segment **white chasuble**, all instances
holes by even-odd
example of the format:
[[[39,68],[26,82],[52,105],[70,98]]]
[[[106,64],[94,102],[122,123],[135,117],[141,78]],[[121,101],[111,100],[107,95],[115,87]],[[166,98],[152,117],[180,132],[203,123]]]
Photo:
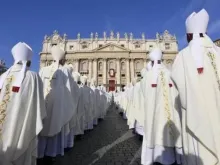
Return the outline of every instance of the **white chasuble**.
[[[92,114],[93,120],[96,119],[96,101],[97,101],[95,92],[95,88],[96,87],[92,86],[90,88],[90,94],[91,104]]]
[[[71,80],[71,75],[68,69],[64,67],[60,66],[57,70],[55,64],[50,65],[50,66],[42,68],[40,72],[40,76],[43,82],[44,86],[44,95],[46,102],[47,117],[44,120],[44,127],[41,133],[41,136],[45,136],[50,137],[57,135],[65,125],[69,124],[70,121],[75,114],[76,116],[76,109],[73,101],[72,94]],[[65,130],[65,134],[67,134],[70,132],[67,130]]]
[[[69,125],[70,129],[75,128],[76,128],[77,124],[77,110],[79,102],[80,96],[80,89],[78,85],[74,80],[73,77],[70,77],[69,80],[71,88],[72,99],[72,103],[73,107],[72,106],[73,115],[70,121]]]
[[[22,67],[21,65],[14,65],[11,70],[4,83],[0,95],[0,109],[1,113],[0,118],[0,165],[32,165],[36,164],[37,152],[37,136],[43,128],[42,121],[46,115],[45,104],[43,96],[43,87],[42,82],[39,76],[35,73],[30,71],[26,71],[25,77],[20,88],[18,92],[12,92],[12,84],[17,78]]]
[[[139,122],[141,126],[144,126],[144,114],[145,116],[144,109],[144,99],[143,94],[140,87],[140,82],[139,82],[135,84],[134,97],[134,102],[133,107],[134,105],[133,109],[135,110],[134,117],[138,122],[138,124]]]
[[[154,162],[158,162],[162,164],[172,164],[180,159],[175,157],[175,147],[177,151],[181,153],[182,149],[181,132],[181,127],[179,113],[176,107],[176,102],[178,95],[177,91],[173,85],[172,81],[170,79],[170,75],[168,70],[162,66],[157,70],[158,72],[157,85],[155,86],[152,85],[152,80],[154,76],[154,71],[152,70],[146,73],[146,75],[141,82],[141,90],[143,91],[144,99],[144,108],[145,112],[144,119],[144,131],[143,148],[146,149],[141,151],[146,153],[145,157],[142,156],[142,161],[144,158],[144,162],[141,162],[145,165],[149,165]]]
[[[191,54],[190,47],[187,47],[178,54],[173,65],[172,73],[172,77],[179,91],[181,103],[182,113],[183,141],[183,145],[185,156],[185,165],[208,165],[219,165],[220,155],[220,130],[218,127],[220,124],[220,83],[219,79],[220,63],[220,58],[219,54],[213,52],[212,49],[205,49],[203,56],[204,68],[202,73],[199,74],[194,60],[192,58]]]
[[[135,86],[134,86],[130,87],[130,89],[128,95],[128,100],[127,111],[126,116],[127,114],[127,123],[129,127],[129,129],[133,129],[134,127],[135,122],[135,118],[134,117],[135,113],[137,113],[136,109],[134,109],[134,102],[135,104],[134,100],[134,96]]]

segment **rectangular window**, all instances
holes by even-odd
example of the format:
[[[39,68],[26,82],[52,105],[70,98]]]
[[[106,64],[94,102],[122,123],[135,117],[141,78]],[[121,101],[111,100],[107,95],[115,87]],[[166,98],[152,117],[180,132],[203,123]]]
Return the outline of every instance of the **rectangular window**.
[[[74,46],[72,45],[70,45],[69,48],[71,50],[73,50]]]
[[[140,45],[136,44],[138,45],[135,45],[135,48],[140,48]]]
[[[100,48],[104,45],[101,44],[99,44],[99,48]]]
[[[102,77],[102,74],[97,75],[100,77]]]
[[[121,46],[121,47],[125,47],[123,43]]]
[[[169,43],[165,43],[165,48],[166,50],[170,49],[170,44]]]
[[[121,77],[125,77],[125,74],[122,74]]]
[[[82,45],[82,49],[86,49],[87,47],[87,45]]]
[[[57,45],[58,44],[54,43],[50,45],[52,46],[52,47]]]

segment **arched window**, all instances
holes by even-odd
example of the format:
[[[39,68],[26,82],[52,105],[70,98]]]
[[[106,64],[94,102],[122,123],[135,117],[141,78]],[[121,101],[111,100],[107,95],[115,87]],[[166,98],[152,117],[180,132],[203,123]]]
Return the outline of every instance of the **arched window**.
[[[121,65],[121,69],[123,72],[126,68],[125,67],[125,62],[122,62]]]
[[[103,68],[102,63],[103,62],[99,62],[98,66],[98,70],[101,71],[102,71]]]

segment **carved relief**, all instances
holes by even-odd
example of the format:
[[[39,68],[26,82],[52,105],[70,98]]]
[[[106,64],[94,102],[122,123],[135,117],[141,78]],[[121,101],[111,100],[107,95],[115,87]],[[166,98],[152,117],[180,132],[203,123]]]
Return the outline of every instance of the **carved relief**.
[[[108,62],[108,69],[115,69],[116,68],[115,61],[111,60]]]

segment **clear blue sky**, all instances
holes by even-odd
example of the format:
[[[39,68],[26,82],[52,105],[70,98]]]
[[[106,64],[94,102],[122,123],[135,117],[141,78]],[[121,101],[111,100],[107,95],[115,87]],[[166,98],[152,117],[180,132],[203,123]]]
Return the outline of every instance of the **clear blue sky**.
[[[176,35],[179,41],[179,47],[182,48],[186,45],[185,38],[185,19],[193,10],[197,11],[204,8],[208,11],[210,15],[209,34],[212,39],[220,38],[220,0],[107,0],[37,0],[33,1],[29,0],[2,0],[0,7],[0,35],[1,39],[0,46],[0,59],[5,59],[8,66],[12,65],[13,61],[11,54],[11,49],[13,45],[20,41],[26,42],[33,48],[34,52],[32,70],[38,71],[39,63],[39,53],[42,47],[42,42],[45,34],[50,35],[54,30],[58,30],[62,34],[66,32],[69,38],[75,38],[78,32],[80,32],[82,37],[89,37],[91,32],[97,32],[101,34],[105,31],[109,32],[111,30],[118,31],[124,34],[124,32],[133,32],[134,36],[140,37],[141,32],[144,32],[147,38],[155,37],[156,32],[162,33],[165,29]]]

